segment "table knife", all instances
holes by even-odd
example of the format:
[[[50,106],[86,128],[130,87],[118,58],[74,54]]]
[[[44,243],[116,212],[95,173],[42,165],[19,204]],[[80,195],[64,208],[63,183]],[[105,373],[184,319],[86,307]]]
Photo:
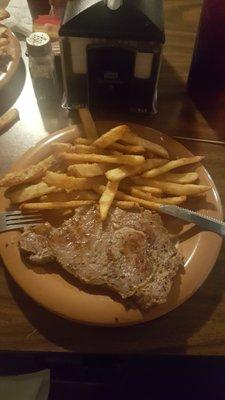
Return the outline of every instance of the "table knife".
[[[222,236],[225,236],[225,222],[221,221],[218,220],[208,216],[203,215],[193,211],[178,206],[172,205],[161,205],[159,209],[160,212],[173,216],[186,221],[191,222],[207,230],[212,231]]]

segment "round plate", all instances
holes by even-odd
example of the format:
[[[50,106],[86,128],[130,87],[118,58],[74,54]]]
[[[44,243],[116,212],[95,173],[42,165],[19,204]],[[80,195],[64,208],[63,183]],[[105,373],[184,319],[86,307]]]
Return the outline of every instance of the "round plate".
[[[6,267],[14,279],[26,293],[45,308],[64,317],[81,323],[110,326],[126,325],[140,323],[154,319],[170,311],[188,299],[203,283],[216,261],[221,245],[222,240],[219,236],[211,232],[201,230],[194,226],[171,217],[163,217],[164,222],[173,238],[179,241],[179,248],[184,257],[186,267],[175,277],[172,289],[165,304],[153,307],[147,312],[142,312],[137,308],[127,308],[124,303],[106,291],[102,292],[98,289],[87,288],[82,285],[57,265],[35,266],[23,263],[17,244],[20,232],[14,231],[3,233],[0,238],[0,252]],[[211,178],[203,166],[197,166],[201,184],[211,185],[212,190],[208,191],[205,196],[196,197],[183,206],[199,211],[216,218],[222,219],[222,208],[218,193]],[[55,141],[72,141],[71,134],[65,130],[46,138],[29,151],[13,166],[14,170],[37,162],[49,154],[50,150],[49,144]],[[149,128],[134,124],[130,124],[133,131],[155,142],[163,144],[174,158],[186,156],[192,155],[184,146],[170,138],[158,132],[153,131]],[[119,124],[114,122],[101,122],[96,124],[100,134]],[[10,204],[4,197],[3,190],[0,194],[0,204],[2,211]]]
[[[15,36],[10,29],[7,29],[7,35],[9,39],[9,43],[7,49],[8,49],[8,53],[12,58],[13,59],[9,61],[6,66],[6,72],[4,72],[0,70],[0,89],[1,89],[8,83],[15,73],[18,67],[21,55],[21,49],[20,44],[18,40]],[[4,25],[0,24],[0,28],[2,25],[4,28]]]

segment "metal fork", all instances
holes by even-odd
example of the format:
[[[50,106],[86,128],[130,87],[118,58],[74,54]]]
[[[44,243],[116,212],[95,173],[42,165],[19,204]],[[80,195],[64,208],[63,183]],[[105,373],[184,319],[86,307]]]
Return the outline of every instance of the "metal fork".
[[[0,232],[3,232],[11,230],[15,230],[23,228],[29,225],[34,225],[43,222],[43,217],[38,213],[28,214],[24,214],[20,211],[6,211],[4,212],[0,212]]]

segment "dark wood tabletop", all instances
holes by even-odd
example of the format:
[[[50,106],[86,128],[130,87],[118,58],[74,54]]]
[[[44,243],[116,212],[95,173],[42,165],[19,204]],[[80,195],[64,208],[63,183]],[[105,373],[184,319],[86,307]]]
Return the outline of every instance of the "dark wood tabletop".
[[[135,353],[210,355],[225,354],[225,247],[224,244],[214,268],[203,285],[191,298],[178,308],[161,318],[142,325],[116,329],[87,327],[67,321],[48,312],[33,302],[17,285],[10,277],[1,261],[0,264],[0,350],[39,351],[53,351],[83,353],[118,353],[122,354]],[[120,115],[121,120],[130,120],[154,127],[171,136],[176,135],[203,138],[225,140],[225,96],[219,92],[208,95],[198,92],[193,98],[187,93],[186,84],[202,2],[198,0],[165,0],[166,43],[163,58],[159,84],[158,115],[140,118]],[[27,66],[27,59],[25,55],[25,43],[21,40],[23,56],[17,73],[9,85],[1,92],[0,113],[11,107],[17,107],[20,113],[20,121],[0,136],[0,173],[4,173],[25,151],[47,135],[67,124],[65,111],[52,109],[42,111],[41,116],[34,94]],[[223,205],[225,205],[225,170],[224,166],[225,154],[225,146],[187,141],[183,143],[195,154],[203,154],[207,156],[204,162],[218,189]],[[115,120],[115,116],[95,115],[96,119],[108,117]]]

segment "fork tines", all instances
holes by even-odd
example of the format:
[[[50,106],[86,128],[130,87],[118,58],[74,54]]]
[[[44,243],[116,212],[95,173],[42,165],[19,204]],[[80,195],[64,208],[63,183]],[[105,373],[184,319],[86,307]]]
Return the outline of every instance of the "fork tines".
[[[14,226],[18,224],[26,226],[26,225],[34,223],[39,223],[43,222],[43,218],[41,214],[39,213],[30,213],[24,214],[20,212],[22,211],[6,211],[5,215],[5,219],[6,223],[7,226],[14,225]]]

